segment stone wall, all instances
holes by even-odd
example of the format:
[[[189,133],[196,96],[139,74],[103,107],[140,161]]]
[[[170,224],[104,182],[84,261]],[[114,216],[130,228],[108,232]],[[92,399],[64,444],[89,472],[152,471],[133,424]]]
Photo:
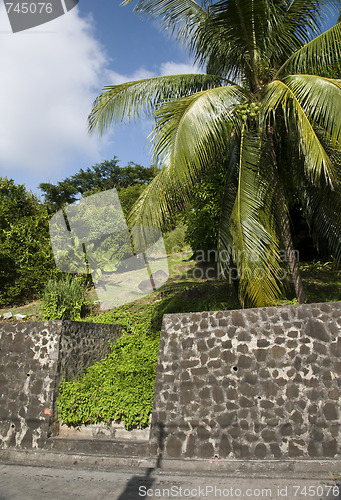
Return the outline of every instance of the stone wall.
[[[0,381],[0,448],[16,447],[25,448],[34,448],[43,447],[56,419],[56,408],[55,401],[58,387],[63,377],[69,380],[74,376],[81,374],[87,367],[106,356],[110,352],[109,341],[114,342],[121,334],[121,328],[116,325],[110,325],[65,321],[53,321],[49,322],[13,322],[0,324],[0,360],[1,364]]]
[[[340,455],[341,379],[341,302],[232,311],[165,315],[163,325],[157,370],[156,387],[150,441],[151,453],[169,457],[228,458],[237,459],[330,458]]]

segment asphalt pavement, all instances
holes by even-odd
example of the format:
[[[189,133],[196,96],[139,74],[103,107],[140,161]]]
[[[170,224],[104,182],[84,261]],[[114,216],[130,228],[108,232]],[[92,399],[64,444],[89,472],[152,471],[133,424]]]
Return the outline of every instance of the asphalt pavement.
[[[155,500],[160,498],[169,499],[233,499],[306,500],[333,500],[341,498],[341,485],[337,484],[340,473],[339,461],[269,461],[265,462],[219,461],[172,461],[156,462],[127,459],[112,461],[104,456],[99,462],[89,460],[89,457],[72,456],[73,463],[68,455],[55,455],[54,463],[47,453],[33,459],[28,454],[15,458],[14,454],[0,457],[0,500],[65,500],[84,499],[137,500],[144,499]],[[35,462],[34,466],[22,463],[26,456],[26,462]],[[48,466],[43,465],[44,459]]]

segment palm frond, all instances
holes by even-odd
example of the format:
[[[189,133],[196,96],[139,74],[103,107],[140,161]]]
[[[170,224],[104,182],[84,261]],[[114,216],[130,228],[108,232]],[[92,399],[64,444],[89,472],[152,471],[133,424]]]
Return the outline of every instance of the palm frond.
[[[323,33],[307,43],[303,47],[299,49],[290,56],[277,72],[276,78],[284,72],[289,73],[318,73],[340,62],[341,58],[341,24],[337,24]]]
[[[224,76],[234,80],[240,76],[241,67],[245,64],[245,42],[242,47],[237,42],[240,36],[240,25],[236,25],[234,17],[228,16],[232,26],[219,22],[220,11],[216,12],[214,9],[219,6],[220,2],[213,4],[209,1],[202,1],[200,5],[192,0],[139,0],[135,8],[135,12],[142,12],[157,18],[161,26],[176,35],[178,41],[189,48],[194,57],[196,63],[208,67],[208,73]],[[126,5],[133,0],[125,0],[122,5]],[[220,58],[220,69],[216,63]],[[215,63],[212,57],[213,53],[215,58]],[[229,67],[228,71],[224,70]]]
[[[188,201],[188,192],[180,186],[176,178],[169,175],[169,170],[166,164],[164,167],[144,190],[139,198],[132,208],[127,218],[129,226],[135,226],[156,227],[162,230],[167,230],[172,217],[178,207]]]
[[[288,54],[291,54],[302,48],[304,44],[309,42],[322,31],[323,12],[329,2],[328,1],[312,0],[308,2],[305,0],[289,0],[281,2],[264,1],[266,7],[263,14],[263,30],[259,33],[264,49],[262,53],[262,61],[267,62],[269,66],[280,68],[288,58]]]
[[[162,170],[143,192],[141,197],[133,207],[129,219],[130,225],[149,224],[161,227],[166,224],[179,203],[185,203],[190,199],[191,189],[201,172],[213,162],[217,156],[225,152],[230,140],[232,125],[239,126],[235,116],[235,107],[248,99],[248,93],[237,86],[226,86],[200,92],[184,98],[172,101],[162,106],[155,112],[156,124],[154,128],[152,141],[154,145],[154,163],[161,166]]]
[[[296,36],[305,43],[309,42],[314,37],[318,35],[322,30],[325,23],[325,14],[327,10],[333,13],[337,6],[337,0],[309,0],[309,3],[305,0],[289,0],[285,2],[287,5],[283,19],[284,21],[283,26],[288,30],[295,33]]]
[[[181,99],[174,100],[160,107],[154,114],[156,121],[153,133],[154,151],[154,162],[161,165],[167,160],[174,175],[178,176],[180,182],[189,183],[193,177],[195,179],[204,167],[214,161],[215,157],[225,152],[230,139],[232,126],[240,127],[240,119],[235,113],[237,106],[249,99],[249,93],[239,86],[235,85],[206,90]]]
[[[239,79],[243,76],[248,75],[255,86],[259,83],[258,66],[260,58],[264,51],[264,44],[271,26],[273,27],[274,16],[267,17],[268,10],[274,11],[273,3],[266,0],[238,0],[237,2],[225,1],[214,2],[207,10],[207,21],[197,29],[196,35],[192,42],[191,48],[197,59],[202,64],[207,64],[208,72],[212,74],[230,75],[232,79]]]
[[[297,131],[293,130],[289,136],[286,134],[276,134],[276,157],[279,169],[280,178],[283,180],[283,186],[289,205],[299,205],[314,237],[315,245],[319,247],[320,242],[327,243],[330,250],[336,257],[340,258],[341,242],[341,187],[339,181],[335,186],[334,191],[327,186],[314,186],[307,178],[304,171],[304,161],[298,159],[295,150],[294,144],[298,142]],[[320,127],[315,130],[317,135],[333,164],[338,179],[341,179],[341,152],[334,149],[326,131]]]
[[[341,154],[341,120],[340,107],[341,81],[327,77],[333,74],[337,77],[341,64],[341,22],[320,35],[325,9],[340,4],[338,0],[137,0],[134,10],[151,15],[190,49],[196,62],[207,68],[208,75],[172,75],[131,82],[105,88],[94,104],[89,119],[89,131],[97,129],[101,132],[112,124],[137,118],[146,113],[155,119],[151,140],[153,144],[154,163],[162,169],[144,191],[129,215],[129,224],[136,226],[155,226],[166,229],[179,206],[191,200],[191,189],[205,169],[223,157],[230,160],[222,207],[219,234],[219,249],[226,250],[238,269],[240,301],[258,306],[270,305],[282,292],[279,245],[284,244],[286,251],[293,247],[288,216],[289,199],[293,191],[296,200],[300,198],[308,218],[318,233],[322,234],[340,257],[340,189],[336,156]],[[297,296],[302,299],[297,263],[291,261],[289,268],[295,278]],[[131,4],[132,0],[124,0],[123,5]]]
[[[192,38],[197,36],[198,31],[202,25],[204,25],[207,19],[208,13],[209,2],[203,1],[201,6],[195,0],[138,0],[134,11],[145,13],[159,20],[160,26],[166,30],[170,30],[172,34],[176,34],[178,40],[186,45],[190,42]],[[134,0],[124,0],[121,5],[127,5]]]
[[[332,147],[341,146],[338,144],[341,138],[341,115],[340,111],[341,105],[341,80],[335,80],[314,75],[293,75],[288,77],[284,80],[287,86],[292,90],[310,121],[312,125],[318,124],[327,132],[331,141]]]
[[[174,98],[186,96],[204,89],[213,88],[221,83],[220,79],[211,75],[189,74],[183,75],[174,75],[157,77],[124,83],[119,85],[109,86],[105,87],[103,93],[96,98],[93,107],[88,119],[89,127],[89,131],[93,131],[96,127],[101,134],[105,129],[109,128],[112,124],[133,119],[139,118],[142,114],[151,115],[157,106],[164,102]]]
[[[301,192],[301,200],[305,215],[312,229],[315,236],[315,241],[318,247],[321,241],[327,242],[331,252],[334,254],[335,258],[341,261],[341,189],[332,192],[326,189],[322,192],[314,186],[308,184]]]
[[[325,130],[319,128],[317,131],[320,141],[324,146],[334,166],[339,180],[334,190],[330,190],[327,185],[320,188],[313,185],[308,181],[304,179],[297,183],[296,187],[306,219],[311,229],[317,247],[319,247],[321,242],[328,245],[330,252],[339,260],[341,260],[341,162],[341,150],[335,150]]]
[[[229,271],[229,267],[232,262],[232,258],[233,240],[231,232],[231,226],[230,221],[237,194],[238,186],[239,151],[239,142],[235,133],[231,139],[229,150],[229,164],[225,181],[224,190],[222,198],[220,218],[219,222],[218,245],[219,267],[222,275],[226,275]]]
[[[281,271],[278,250],[278,239],[269,220],[266,228],[261,219],[265,220],[268,190],[266,183],[259,175],[259,164],[261,153],[259,141],[243,127],[241,134],[239,161],[239,175],[237,193],[235,203],[231,217],[231,231],[234,247],[232,251],[233,260],[237,266],[240,278],[239,293],[240,299],[243,304],[248,301],[256,306],[261,306],[273,304],[275,298],[280,296],[282,292],[279,282]]]
[[[157,17],[161,18],[162,27],[166,28],[173,27],[179,24],[185,23],[190,23],[190,20],[194,18],[196,21],[198,16],[205,14],[205,9],[194,0],[137,0],[134,12],[142,12],[157,18]],[[131,3],[134,0],[124,0],[121,5],[125,6]]]
[[[280,107],[282,107],[286,123],[286,126],[289,131],[293,127],[297,128],[299,139],[299,146],[300,152],[305,161],[305,167],[307,174],[312,182],[316,184],[324,178],[327,183],[332,186],[335,180],[335,176],[333,166],[329,157],[315,132],[314,128],[297,97],[291,88],[290,89],[286,83],[276,80],[266,86],[264,98],[262,102],[262,118],[264,122],[269,121],[271,114]]]

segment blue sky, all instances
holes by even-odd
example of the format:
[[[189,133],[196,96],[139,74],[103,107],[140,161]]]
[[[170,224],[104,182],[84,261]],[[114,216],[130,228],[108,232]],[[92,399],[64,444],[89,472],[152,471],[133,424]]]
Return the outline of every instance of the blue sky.
[[[3,5],[0,3],[0,61],[3,76],[0,80],[0,176],[12,178],[18,183],[24,183],[29,190],[39,193],[38,186],[41,182],[56,182],[96,163],[117,156],[122,167],[130,161],[148,166],[152,163],[146,138],[151,130],[152,122],[147,120],[132,124],[117,127],[102,138],[87,135],[87,119],[93,100],[100,92],[103,86],[151,76],[200,71],[192,65],[188,52],[179,48],[175,41],[159,30],[155,22],[145,16],[133,14],[134,2],[123,8],[117,0],[80,0],[78,6],[67,14],[45,25],[16,34],[12,33]]]
[[[105,85],[163,74],[199,71],[193,67],[186,52],[178,48],[177,43],[160,32],[152,20],[133,14],[133,4],[123,7],[116,0],[102,0],[98,3],[88,0],[80,0],[78,6],[67,14],[49,23],[33,29],[14,34],[11,31],[4,7],[0,3],[0,60],[3,74],[0,83],[0,176],[11,178],[39,194],[38,185],[42,182],[56,182],[96,163],[117,156],[122,167],[131,161],[147,166],[151,164],[147,137],[151,130],[152,122],[147,120],[132,124],[116,127],[102,139],[96,134],[91,138],[87,133],[87,118],[93,101]]]

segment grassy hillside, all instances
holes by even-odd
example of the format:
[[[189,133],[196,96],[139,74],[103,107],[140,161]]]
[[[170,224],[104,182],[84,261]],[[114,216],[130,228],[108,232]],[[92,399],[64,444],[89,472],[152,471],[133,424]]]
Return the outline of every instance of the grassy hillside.
[[[170,275],[169,279],[160,289],[144,298],[128,305],[128,310],[134,311],[140,305],[153,304],[153,314],[156,322],[161,323],[163,313],[192,312],[210,310],[239,309],[240,305],[238,300],[236,286],[223,281],[212,279],[205,279],[205,267],[197,265],[194,260],[190,260],[192,251],[188,248],[178,253],[174,253],[169,256],[169,263]],[[315,261],[311,262],[301,262],[300,267],[304,284],[308,297],[308,302],[325,302],[341,300],[341,265],[333,261]],[[0,310],[0,314],[11,311],[13,315],[18,313],[27,315],[27,320],[43,320],[43,314],[40,301],[36,301],[19,307],[7,307]],[[101,313],[93,304],[89,309],[85,321],[101,321],[105,318],[110,316],[111,312]],[[293,290],[288,290],[285,298],[279,301],[277,305],[283,305],[287,303],[295,303]],[[88,295],[90,305],[97,298],[92,290]],[[214,272],[209,269],[208,276],[213,276]]]

